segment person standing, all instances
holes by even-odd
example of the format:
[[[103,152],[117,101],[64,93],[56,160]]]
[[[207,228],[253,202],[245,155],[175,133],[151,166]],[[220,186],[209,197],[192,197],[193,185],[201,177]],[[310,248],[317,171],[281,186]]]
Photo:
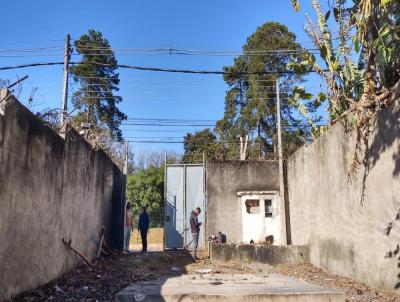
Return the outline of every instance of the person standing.
[[[201,212],[201,210],[198,206],[194,211],[191,212],[190,221],[190,225],[192,237],[192,256],[194,261],[198,259],[196,255],[197,251],[199,237],[201,222],[198,222],[198,216]]]
[[[147,252],[147,236],[149,228],[149,217],[145,206],[142,206],[141,208],[141,212],[139,218],[139,223],[138,228],[139,228],[142,241],[142,252]]]
[[[130,237],[131,239],[131,231],[132,233],[134,228],[133,219],[133,213],[131,207],[131,203],[129,202],[128,201],[126,205],[125,216],[124,235],[124,251],[125,253],[129,251]]]

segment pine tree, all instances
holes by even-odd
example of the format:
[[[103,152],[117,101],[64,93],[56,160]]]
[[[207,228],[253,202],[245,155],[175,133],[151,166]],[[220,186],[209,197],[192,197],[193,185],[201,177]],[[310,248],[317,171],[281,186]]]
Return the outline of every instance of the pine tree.
[[[230,86],[225,98],[225,111],[223,119],[218,121],[216,129],[220,140],[225,141],[237,142],[238,137],[250,136],[254,142],[250,146],[249,154],[250,158],[268,157],[274,151],[277,131],[276,126],[276,95],[275,82],[279,77],[281,85],[281,103],[282,121],[284,126],[283,135],[288,144],[284,144],[284,151],[287,155],[304,142],[298,137],[309,136],[310,129],[306,126],[298,107],[299,103],[294,103],[292,93],[294,81],[301,81],[301,75],[294,73],[285,73],[288,63],[301,59],[307,54],[296,41],[296,36],[288,30],[287,26],[274,22],[267,22],[258,28],[247,40],[243,48],[243,54],[234,59],[234,65],[223,68],[227,73],[224,77],[225,82]],[[310,112],[314,111],[313,104],[309,102],[308,107],[302,107]],[[229,148],[239,148],[232,143]],[[302,94],[306,98],[311,96]]]
[[[122,100],[122,98],[113,94],[119,90],[119,74],[116,72],[117,68],[117,60],[108,40],[103,37],[102,33],[91,29],[88,33],[81,36],[80,39],[74,42],[75,49],[82,57],[81,62],[69,69],[75,81],[79,83],[80,87],[73,95],[73,104],[79,111],[74,120],[75,127],[79,129],[82,122],[87,122],[91,124],[91,128],[106,133],[110,138],[119,140],[123,139],[120,127],[122,121],[126,119],[126,115],[120,111],[117,106]]]

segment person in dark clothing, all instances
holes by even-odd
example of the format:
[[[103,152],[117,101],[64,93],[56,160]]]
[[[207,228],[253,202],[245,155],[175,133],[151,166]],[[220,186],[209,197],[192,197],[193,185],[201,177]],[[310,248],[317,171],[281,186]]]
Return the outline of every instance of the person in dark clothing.
[[[142,252],[147,252],[147,236],[149,228],[149,217],[146,210],[146,207],[142,206],[144,207],[141,207],[141,212],[139,218],[139,224],[138,226],[140,233],[142,241]]]
[[[198,260],[197,256],[196,255],[198,244],[200,230],[201,222],[198,222],[198,216],[201,212],[201,210],[199,207],[195,210],[191,212],[190,221],[190,225],[192,236],[192,242],[191,240],[192,246],[192,254],[193,260]]]

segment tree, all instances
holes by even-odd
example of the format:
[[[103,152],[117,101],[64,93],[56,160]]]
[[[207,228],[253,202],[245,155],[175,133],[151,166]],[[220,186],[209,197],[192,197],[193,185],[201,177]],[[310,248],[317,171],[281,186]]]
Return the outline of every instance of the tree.
[[[141,206],[146,206],[149,214],[151,216],[152,226],[157,225],[161,225],[163,220],[163,205],[164,183],[164,167],[157,167],[151,166],[145,169],[141,169],[128,176],[126,195],[128,201],[132,202],[134,211],[136,214]]]
[[[57,131],[59,131],[60,119],[60,114],[59,110],[50,108],[47,108],[39,112],[36,112],[36,116],[40,119],[46,124],[52,128]]]
[[[75,66],[71,67],[70,71],[73,76],[74,80],[80,84],[80,89],[73,94],[73,104],[79,111],[74,120],[75,127],[80,128],[81,122],[88,122],[97,131],[106,133],[113,139],[122,140],[122,134],[120,128],[121,121],[126,120],[126,115],[118,109],[117,104],[122,101],[122,97],[114,95],[114,92],[119,90],[119,74],[116,73],[117,67],[117,61],[108,41],[103,37],[102,33],[91,29],[88,33],[83,35],[77,40],[74,43],[76,51],[82,56],[81,62]]]
[[[157,208],[163,204],[163,195],[164,167],[156,167],[150,166],[150,167],[136,171],[134,174],[128,176],[127,195],[127,199],[132,202],[135,207],[146,206],[150,208]]]
[[[310,66],[324,77],[326,81],[329,91],[328,99],[331,106],[331,119],[335,121],[340,118],[343,112],[349,111],[349,119],[355,123],[362,120],[365,115],[365,111],[372,107],[378,107],[385,98],[376,96],[382,93],[390,94],[392,89],[400,81],[400,38],[397,33],[400,25],[400,2],[393,0],[374,0],[352,1],[350,5],[347,0],[336,0],[334,7],[326,12],[322,11],[319,1],[313,0],[312,4],[317,14],[317,25],[308,16],[308,27],[307,32],[320,51],[320,56],[327,68],[321,68],[316,62],[316,58],[312,56],[302,62],[303,66]],[[327,23],[332,11],[335,19],[338,34],[334,36]],[[299,0],[291,1],[296,11],[299,11]],[[358,56],[358,62],[352,61]],[[328,68],[328,72],[323,71]]]
[[[0,78],[0,89],[2,88],[6,88],[9,84],[9,80],[4,80]]]
[[[295,100],[292,96],[293,82],[301,80],[301,73],[285,73],[288,62],[300,61],[307,55],[307,51],[301,48],[300,44],[296,42],[296,36],[288,30],[286,26],[273,22],[268,22],[258,28],[255,33],[250,36],[243,47],[244,54],[234,59],[234,65],[225,67],[224,71],[228,73],[224,75],[224,80],[230,87],[225,98],[225,110],[223,119],[217,122],[216,131],[220,140],[229,143],[227,151],[236,157],[239,152],[229,151],[239,149],[238,138],[248,135],[251,139],[249,154],[251,158],[268,157],[275,149],[276,135],[276,93],[275,82],[278,77],[280,81],[282,93],[281,100],[281,109],[284,137],[291,142],[290,146],[297,147],[303,143],[299,136],[309,139],[311,134],[311,128],[300,115],[313,113],[319,104],[310,100],[310,95],[305,93],[299,88],[296,92],[299,97]],[[289,153],[294,150],[285,148],[284,152]],[[311,124],[318,119],[310,119]],[[301,99],[305,100],[306,104],[302,103]]]
[[[313,0],[312,4],[317,14],[317,26],[308,16],[308,33],[319,50],[322,61],[326,67],[320,67],[315,56],[310,56],[293,68],[311,68],[318,72],[325,80],[328,88],[327,98],[330,104],[329,111],[332,124],[338,121],[346,123],[349,128],[357,128],[357,139],[354,157],[349,175],[354,178],[362,160],[363,146],[368,140],[371,122],[376,113],[385,108],[400,96],[400,38],[398,34],[400,23],[400,1],[388,0],[359,0],[355,1],[337,0],[333,9],[323,12],[318,0]],[[338,35],[333,36],[327,22],[332,12],[335,19]],[[299,8],[299,1],[291,1],[297,12]],[[358,62],[352,61],[358,56]]]
[[[135,171],[147,168],[151,166],[156,167],[161,167],[165,164],[165,159],[167,156],[167,163],[180,163],[182,159],[182,156],[175,152],[171,151],[164,151],[144,150],[140,150],[135,156],[134,167],[133,167]]]
[[[194,162],[203,161],[203,153],[206,159],[214,159],[218,158],[222,150],[221,145],[217,141],[216,137],[208,127],[206,129],[196,132],[193,134],[187,133],[184,138],[184,162]]]

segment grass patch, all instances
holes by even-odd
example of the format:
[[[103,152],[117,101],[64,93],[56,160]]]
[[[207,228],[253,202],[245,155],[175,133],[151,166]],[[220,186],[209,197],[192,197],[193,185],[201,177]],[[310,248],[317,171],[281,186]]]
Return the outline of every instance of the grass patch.
[[[149,231],[147,239],[148,240],[148,244],[163,244],[164,233],[164,229],[162,228],[150,228]],[[135,228],[131,235],[130,244],[140,243],[141,245],[141,239],[140,234],[136,228]]]

